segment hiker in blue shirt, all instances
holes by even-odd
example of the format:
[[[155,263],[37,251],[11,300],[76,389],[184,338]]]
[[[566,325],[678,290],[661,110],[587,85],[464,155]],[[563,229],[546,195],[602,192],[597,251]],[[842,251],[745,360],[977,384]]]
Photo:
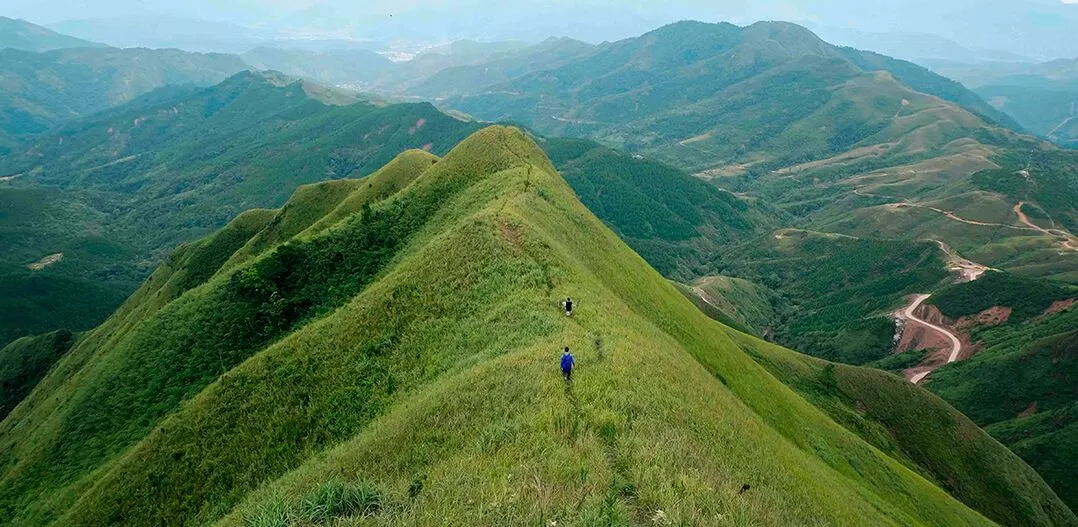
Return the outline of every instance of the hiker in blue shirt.
[[[563,375],[567,383],[571,381],[572,370],[575,363],[574,357],[570,352],[569,347],[565,347],[564,352],[561,358],[561,367]]]

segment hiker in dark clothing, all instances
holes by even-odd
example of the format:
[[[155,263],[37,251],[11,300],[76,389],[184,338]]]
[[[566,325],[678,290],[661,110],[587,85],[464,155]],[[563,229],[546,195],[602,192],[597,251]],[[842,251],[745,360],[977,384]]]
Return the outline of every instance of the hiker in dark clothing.
[[[565,311],[566,316],[571,316],[573,309],[573,302],[571,298],[567,298],[562,304]]]
[[[571,381],[572,370],[575,363],[574,357],[570,352],[569,347],[565,347],[560,363],[563,375],[567,383]]]

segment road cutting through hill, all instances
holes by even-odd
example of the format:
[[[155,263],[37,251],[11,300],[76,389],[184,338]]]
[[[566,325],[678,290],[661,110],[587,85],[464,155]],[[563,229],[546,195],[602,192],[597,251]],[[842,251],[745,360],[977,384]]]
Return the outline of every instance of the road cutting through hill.
[[[917,296],[911,304],[902,313],[905,319],[921,325],[940,333],[948,337],[952,344],[952,349],[948,358],[947,363],[951,363],[958,360],[961,350],[962,344],[960,339],[951,332],[946,329],[928,322],[917,317],[914,313],[931,295],[927,294],[922,294]],[[910,382],[917,384],[925,378],[933,370],[929,370],[916,374],[910,378]]]
[[[1020,222],[1032,229],[1047,235],[1058,238],[1062,238],[1061,244],[1064,249],[1078,251],[1078,239],[1063,229],[1046,229],[1037,225],[1030,221],[1028,217],[1021,209],[1027,203],[1023,201],[1018,203],[1013,210],[1019,218]]]

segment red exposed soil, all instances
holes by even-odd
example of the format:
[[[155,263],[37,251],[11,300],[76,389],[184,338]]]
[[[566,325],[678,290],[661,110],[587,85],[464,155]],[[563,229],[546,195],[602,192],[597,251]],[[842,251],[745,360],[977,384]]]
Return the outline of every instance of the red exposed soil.
[[[908,322],[902,333],[899,341],[896,347],[896,353],[921,349],[929,349],[943,352],[943,362],[946,362],[947,355],[952,347],[951,341],[944,335],[928,327],[915,322]]]
[[[956,329],[969,329],[974,327],[983,326],[994,327],[1006,323],[1013,312],[1013,308],[997,306],[988,309],[972,317],[961,317],[955,324]]]
[[[1032,415],[1036,413],[1038,409],[1038,402],[1034,401],[1024,410],[1018,414],[1018,417],[1027,417]]]
[[[1057,313],[1065,310],[1069,308],[1078,302],[1078,297],[1073,299],[1063,300],[1054,302],[1044,313],[1046,315]]]
[[[910,382],[918,384],[933,370],[944,364],[967,358],[977,351],[978,347],[973,345],[968,335],[957,330],[954,323],[943,316],[935,306],[923,304],[930,295],[918,295],[908,307],[896,313],[896,317],[905,321],[897,346],[896,352],[918,349],[933,350],[916,366],[904,371],[905,376]]]

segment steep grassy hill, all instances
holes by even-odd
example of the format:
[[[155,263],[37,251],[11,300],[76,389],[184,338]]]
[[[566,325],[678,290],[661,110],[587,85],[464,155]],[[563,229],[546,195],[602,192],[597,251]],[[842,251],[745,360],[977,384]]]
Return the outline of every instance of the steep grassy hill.
[[[189,53],[177,50],[124,49],[111,48],[82,48],[37,53],[15,49],[0,49],[0,69],[4,74],[0,81],[0,154],[9,153],[15,146],[47,131],[52,127],[66,120],[91,114],[126,102],[162,86],[177,84],[211,85],[249,67],[237,57],[229,55]]]
[[[358,203],[353,197],[365,187],[336,184],[325,190],[356,212],[328,225],[312,215],[281,211],[266,224],[263,211],[244,215],[203,246],[212,257],[160,269],[108,322],[83,337],[0,427],[0,519],[24,525],[134,525],[513,524],[631,525],[644,523],[909,525],[1078,524],[1077,519],[1028,467],[957,414],[926,427],[910,426],[885,450],[844,427],[758,366],[745,350],[765,345],[707,319],[587,210],[536,145],[516,129],[492,127],[475,134],[434,164],[403,159],[372,177],[401,183],[397,192]],[[261,236],[240,224],[272,231],[287,223],[312,225],[282,244],[224,267],[227,252]],[[572,386],[562,382],[555,365],[560,347],[575,348],[579,363]],[[569,295],[581,299],[579,312],[569,319],[558,312],[557,299]],[[916,388],[902,385],[905,395],[948,412]],[[902,416],[909,405],[881,395]],[[794,361],[789,351],[768,348],[775,356]],[[188,277],[183,288],[174,282],[178,271]]]
[[[361,102],[344,106],[323,103],[325,91],[275,74],[245,72],[211,88],[169,88],[154,92],[118,108],[64,125],[18,154],[0,158],[0,173],[20,175],[0,184],[0,237],[6,249],[0,257],[0,288],[8,293],[0,307],[0,344],[21,336],[60,329],[87,330],[100,323],[176,245],[207,235],[247,208],[281,206],[298,186],[318,181],[371,174],[403,150],[423,147],[442,154],[477,127],[448,117],[427,104],[379,105]],[[26,267],[52,255],[62,255],[62,259],[36,271]]]
[[[0,49],[8,48],[36,52],[50,51],[58,49],[75,48],[104,47],[104,45],[62,34],[20,19],[16,19],[0,16]]]

